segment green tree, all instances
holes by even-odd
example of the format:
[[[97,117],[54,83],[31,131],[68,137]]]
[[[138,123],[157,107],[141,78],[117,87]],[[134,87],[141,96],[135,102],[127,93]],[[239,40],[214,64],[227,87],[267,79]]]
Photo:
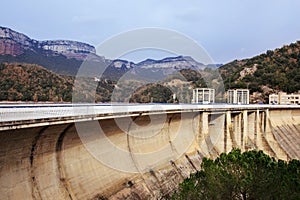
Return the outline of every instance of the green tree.
[[[299,199],[300,195],[300,160],[294,160],[287,162],[280,160],[276,160],[272,158],[260,151],[255,150],[242,153],[239,149],[235,149],[227,154],[223,153],[215,160],[204,158],[202,164],[201,163],[202,170],[192,175],[182,183],[181,183],[177,192],[173,194],[172,199],[244,199]]]

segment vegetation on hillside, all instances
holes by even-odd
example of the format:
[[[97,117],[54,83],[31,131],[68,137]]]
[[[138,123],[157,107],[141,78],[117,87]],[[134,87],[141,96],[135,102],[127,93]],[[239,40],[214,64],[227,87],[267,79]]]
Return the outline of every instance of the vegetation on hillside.
[[[70,102],[73,100],[76,102],[106,102],[110,101],[110,97],[114,87],[114,82],[107,80],[103,80],[96,82],[91,78],[80,81],[74,92],[73,89],[73,85],[75,77],[56,74],[40,66],[32,64],[28,64],[14,63],[10,64],[4,63],[0,63],[0,101],[31,101],[35,102],[39,101],[62,102]],[[94,88],[94,90],[90,90],[87,88]]]
[[[206,69],[202,72],[189,69],[185,69],[170,75],[163,80],[156,83],[147,83],[143,80],[124,80],[120,79],[118,82],[107,79],[102,79],[96,82],[93,77],[87,78],[76,77],[76,87],[74,87],[74,76],[59,75],[35,64],[14,63],[8,64],[3,62],[0,66],[0,76],[1,80],[0,89],[0,101],[25,101],[42,102],[46,101],[55,102],[111,102],[109,101],[118,102],[149,103],[149,102],[164,103],[190,103],[192,96],[192,88],[199,87],[209,87],[211,82],[211,78],[216,79],[213,69]],[[173,100],[173,94],[176,94],[176,98]]]
[[[147,84],[135,90],[130,99],[130,102],[134,102],[145,103],[149,102],[176,103],[190,103],[192,98],[192,88],[212,87],[217,89],[217,94],[221,94],[223,86],[220,82],[221,82],[220,77],[217,70],[208,68],[203,69],[205,70],[184,69],[175,72],[171,74],[162,80],[157,83]],[[176,94],[175,100],[173,94]]]
[[[56,102],[61,101],[71,101],[72,81],[70,77],[58,75],[50,72],[45,69],[41,67],[36,65],[20,64],[6,64],[2,63],[0,66],[0,100],[19,101],[52,101]]]
[[[300,89],[300,41],[296,42],[274,50],[275,51],[269,50],[265,53],[249,59],[237,60],[222,66],[217,71],[216,69],[206,68],[200,71],[189,69],[180,70],[179,72],[182,76],[178,76],[178,72],[170,76],[165,80],[158,84],[154,85],[149,85],[150,88],[144,88],[136,91],[132,99],[136,99],[137,101],[143,99],[142,102],[146,99],[150,101],[152,92],[148,91],[155,89],[159,91],[163,95],[164,90],[160,87],[162,85],[170,89],[174,94],[174,90],[178,95],[179,102],[190,102],[191,96],[191,89],[198,87],[212,87],[216,89],[216,102],[224,102],[224,90],[239,88],[246,88],[250,89],[250,102],[255,103],[263,102],[267,104],[269,94],[281,91],[289,93],[297,93]],[[167,102],[171,101],[169,92],[167,92],[168,97],[151,98],[154,99],[168,99]],[[181,82],[181,84],[172,84],[173,81]]]
[[[251,93],[257,92],[262,93],[262,97],[265,102],[267,102],[268,96],[269,94],[274,92],[283,91],[289,93],[294,93],[300,91],[300,41],[290,44],[274,50],[275,51],[269,50],[265,53],[251,58],[238,61],[236,60],[223,66],[218,69],[222,75],[226,89],[233,88],[249,88]]]
[[[265,199],[263,200],[272,199],[299,199],[300,195],[300,160],[292,160],[288,162],[281,160],[276,160],[263,153],[264,152],[254,150],[242,153],[239,149],[233,149],[229,154],[223,153],[217,158],[215,160],[204,158],[201,165],[202,169],[185,180],[180,185],[178,191],[173,194],[172,199],[186,199],[190,200],[197,199],[218,199],[226,200],[239,199],[244,200],[249,199],[254,200]]]
[[[25,50],[23,54],[15,56],[9,55],[0,55],[0,62],[17,63],[34,63],[34,64],[42,66],[47,69],[51,71],[59,74],[72,75],[76,75],[77,72],[82,62],[75,59],[69,59],[62,55],[58,55],[48,56],[44,54],[38,50],[36,50],[36,52],[28,50]]]
[[[129,101],[135,103],[144,103],[155,102],[166,103],[170,103],[173,101],[172,96],[173,93],[172,92],[169,88],[162,86],[164,85],[156,84],[148,84],[136,91],[135,92],[131,97]]]

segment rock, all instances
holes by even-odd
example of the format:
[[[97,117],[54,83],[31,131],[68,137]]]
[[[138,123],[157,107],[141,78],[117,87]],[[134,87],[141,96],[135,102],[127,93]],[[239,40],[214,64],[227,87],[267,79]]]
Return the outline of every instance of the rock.
[[[95,48],[92,46],[88,44],[80,42],[75,41],[63,40],[49,40],[47,41],[43,41],[39,42],[39,47],[43,49],[43,50],[50,51],[64,55],[68,58],[74,58],[80,60],[84,60],[88,54],[92,53],[95,54],[96,52]]]
[[[65,56],[68,58],[74,58],[78,60],[84,60],[88,54],[95,54],[96,52],[95,48],[91,45],[84,43],[75,41],[65,40],[55,40],[39,41],[32,39],[25,35],[5,27],[0,27],[0,54],[5,55],[5,54],[14,56],[22,54],[26,50],[30,50],[34,52],[39,51],[46,55],[51,55],[60,54]]]

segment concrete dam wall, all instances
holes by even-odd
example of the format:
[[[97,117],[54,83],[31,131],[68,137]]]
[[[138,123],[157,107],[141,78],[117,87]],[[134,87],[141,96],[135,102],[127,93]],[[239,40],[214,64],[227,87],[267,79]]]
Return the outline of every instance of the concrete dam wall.
[[[198,170],[203,157],[216,158],[221,152],[229,152],[233,148],[239,148],[243,150],[259,149],[276,158],[285,160],[300,159],[300,108],[271,108],[269,109],[217,109],[187,110],[159,113],[141,113],[137,115],[117,117],[105,117],[101,119],[78,122],[70,122],[58,124],[45,124],[28,128],[9,128],[0,132],[0,193],[1,199],[99,199],[103,198],[114,199],[160,199],[171,193],[182,180]]]

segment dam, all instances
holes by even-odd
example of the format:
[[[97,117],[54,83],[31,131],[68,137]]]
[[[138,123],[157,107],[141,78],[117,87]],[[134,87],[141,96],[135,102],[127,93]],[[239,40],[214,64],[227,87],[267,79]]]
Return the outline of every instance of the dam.
[[[243,151],[258,149],[277,159],[287,160],[300,159],[300,106],[285,105],[229,105],[165,104],[102,105],[38,104],[6,104],[0,106],[0,191],[1,199],[103,199],[162,199],[171,194],[180,182],[199,169],[203,157],[215,158],[223,152],[229,152],[234,148],[239,148]]]

